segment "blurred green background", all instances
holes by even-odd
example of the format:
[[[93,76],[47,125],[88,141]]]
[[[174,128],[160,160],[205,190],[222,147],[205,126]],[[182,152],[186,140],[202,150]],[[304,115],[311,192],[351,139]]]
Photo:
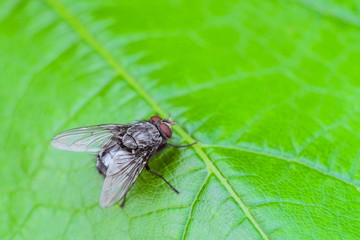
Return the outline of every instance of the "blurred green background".
[[[360,2],[355,0],[341,1],[336,0],[220,1],[93,1],[48,0],[42,1],[0,0],[0,160],[0,239],[360,239],[360,152],[359,148],[360,44]],[[124,209],[117,207],[102,209],[98,204],[103,178],[96,173],[94,154],[66,152],[52,148],[49,143],[56,134],[69,128],[106,123],[126,123],[149,118],[155,112],[171,117],[178,123],[172,143],[177,144],[198,141],[198,145],[188,149],[167,149],[149,162],[152,169],[164,175],[182,194],[176,196],[161,179],[144,171],[130,192]]]

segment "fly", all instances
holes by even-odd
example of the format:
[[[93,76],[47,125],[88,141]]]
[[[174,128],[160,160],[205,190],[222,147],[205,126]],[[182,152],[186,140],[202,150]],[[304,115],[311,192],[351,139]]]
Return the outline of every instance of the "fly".
[[[97,152],[97,158],[96,167],[99,172],[105,178],[100,198],[100,207],[109,207],[117,203],[122,199],[121,207],[125,205],[126,196],[132,186],[144,168],[151,173],[161,178],[177,193],[179,193],[163,176],[151,170],[148,164],[151,157],[169,145],[176,148],[187,147],[191,146],[197,142],[186,145],[179,146],[166,142],[172,137],[172,126],[176,124],[170,118],[164,119],[157,116],[152,116],[149,120],[141,121],[134,124],[108,124],[77,128],[65,131],[55,136],[51,143],[53,147],[63,150],[79,152]]]

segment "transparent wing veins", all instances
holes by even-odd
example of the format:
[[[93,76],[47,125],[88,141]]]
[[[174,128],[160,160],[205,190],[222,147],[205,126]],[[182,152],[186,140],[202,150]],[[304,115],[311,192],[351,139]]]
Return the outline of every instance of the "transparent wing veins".
[[[120,201],[125,196],[132,186],[144,168],[149,157],[152,154],[148,152],[144,152],[138,156],[135,155],[125,150],[120,150],[118,154],[114,157],[114,161],[110,165],[107,171],[100,198],[100,205],[103,207],[108,207],[113,205]]]
[[[55,136],[50,144],[56,148],[64,150],[82,152],[80,151],[95,152],[100,151],[101,147],[105,145],[114,134],[113,130],[117,127],[122,126],[117,124],[104,124],[106,125],[101,125],[85,127],[77,128],[68,130],[61,133]]]

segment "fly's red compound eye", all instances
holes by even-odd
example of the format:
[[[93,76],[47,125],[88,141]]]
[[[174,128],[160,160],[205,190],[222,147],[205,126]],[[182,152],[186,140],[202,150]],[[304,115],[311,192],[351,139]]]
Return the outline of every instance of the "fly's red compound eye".
[[[169,139],[172,135],[172,129],[165,123],[160,123],[159,127],[160,127],[161,130]]]
[[[161,121],[162,119],[160,117],[156,116],[152,116],[151,119],[152,120],[155,122]]]

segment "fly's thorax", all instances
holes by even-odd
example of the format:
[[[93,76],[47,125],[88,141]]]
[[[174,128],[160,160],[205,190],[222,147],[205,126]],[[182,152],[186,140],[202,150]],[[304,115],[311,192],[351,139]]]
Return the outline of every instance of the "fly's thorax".
[[[151,147],[160,145],[163,141],[163,138],[160,133],[156,126],[152,123],[148,121],[144,121],[132,125],[127,131],[125,135],[123,136],[122,141],[125,146],[131,149],[136,149],[140,148]]]
[[[127,147],[131,149],[136,149],[138,146],[136,141],[132,135],[130,134],[125,134],[122,139],[124,145]]]

